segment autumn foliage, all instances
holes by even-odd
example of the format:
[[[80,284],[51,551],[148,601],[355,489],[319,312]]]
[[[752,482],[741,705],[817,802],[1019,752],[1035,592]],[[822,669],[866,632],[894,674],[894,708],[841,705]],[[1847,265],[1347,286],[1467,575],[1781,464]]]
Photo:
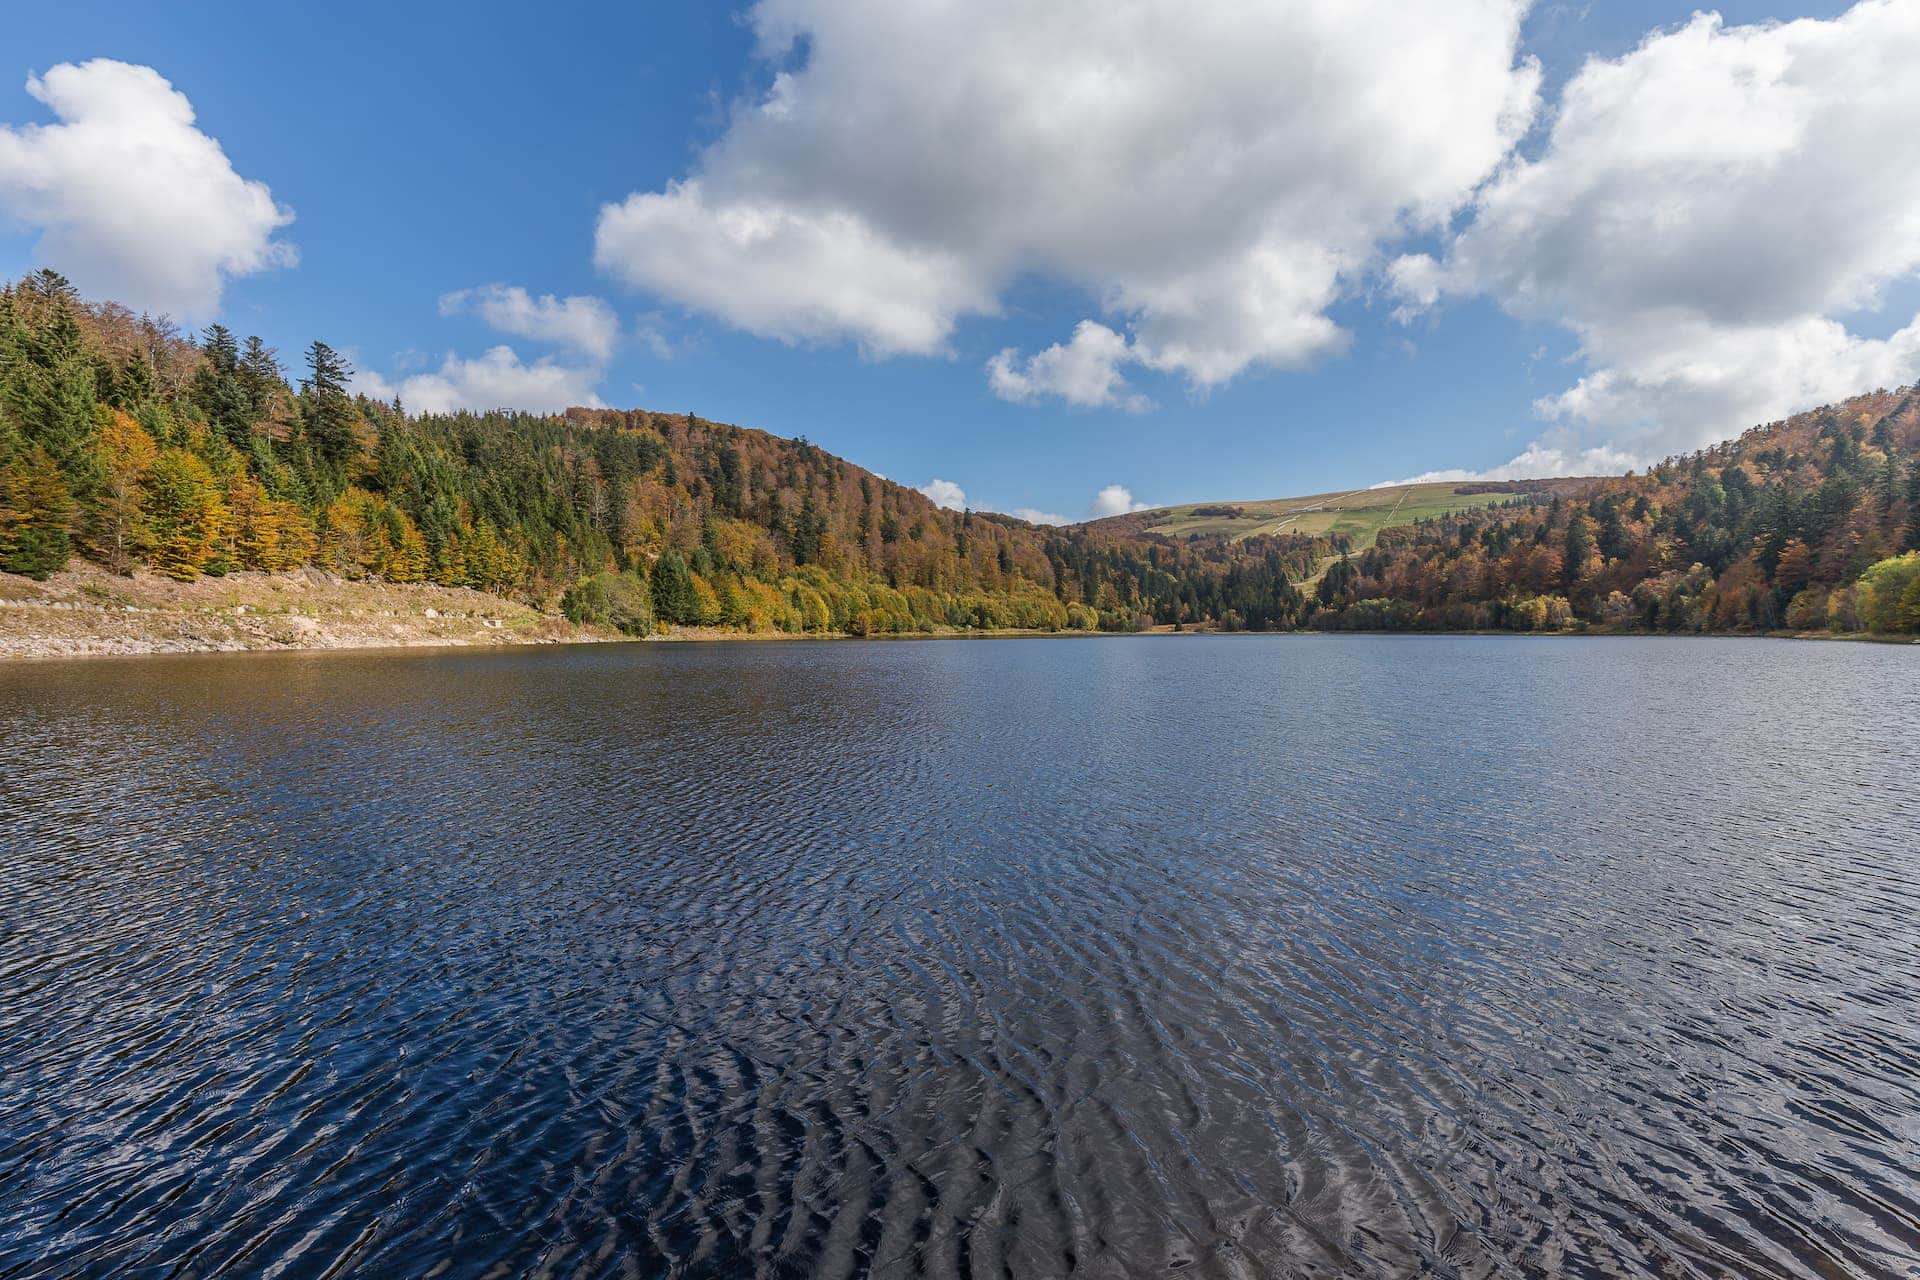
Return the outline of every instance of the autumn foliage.
[[[1911,391],[1879,392],[1752,431],[1741,439],[1622,478],[1481,486],[1512,496],[1494,506],[1384,531],[1364,549],[1333,536],[1174,537],[1153,533],[1148,515],[1056,530],[989,513],[949,510],[807,443],[673,413],[577,409],[556,417],[504,412],[419,415],[353,393],[347,363],[322,342],[309,348],[296,386],[267,347],[214,326],[192,339],[162,321],[79,299],[61,277],[45,271],[0,290],[0,570],[45,577],[77,552],[122,573],[140,565],[176,578],[309,567],[351,579],[437,583],[511,595],[637,635],[664,625],[863,635],[974,629],[1131,630],[1156,624],[1224,629],[1428,629],[1910,632],[1920,628],[1920,413]]]

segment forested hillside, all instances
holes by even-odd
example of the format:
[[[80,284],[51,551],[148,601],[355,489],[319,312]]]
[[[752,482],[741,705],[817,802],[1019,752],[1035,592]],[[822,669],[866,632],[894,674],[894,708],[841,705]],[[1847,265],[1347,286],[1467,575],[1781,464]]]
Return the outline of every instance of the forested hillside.
[[[1334,566],[1318,583],[1315,626],[1370,629],[1557,629],[1573,626],[1680,632],[1794,630],[1904,634],[1920,630],[1920,397],[1905,388],[1876,392],[1749,431],[1740,438],[1632,475],[1591,482],[1573,495],[1532,495],[1522,501],[1382,531],[1372,550]]]
[[[298,385],[290,383],[274,351],[216,325],[191,338],[164,321],[81,300],[62,277],[45,271],[0,291],[0,570],[44,578],[77,554],[122,572],[137,565],[178,578],[313,565],[348,578],[461,585],[563,608],[570,616],[644,633],[661,624],[863,634],[956,628],[1133,629],[1158,616],[1229,618],[1255,627],[1297,624],[1305,605],[1288,580],[1307,576],[1331,545],[1315,539],[1273,539],[1247,550],[1141,543],[1078,531],[1051,531],[1007,517],[949,510],[808,444],[677,414],[576,410],[557,418],[514,413],[423,415],[349,393],[351,369],[322,341],[305,351]]]
[[[1156,531],[1142,518],[1055,530],[988,513],[951,511],[807,443],[676,414],[577,409],[556,417],[511,413],[424,415],[350,393],[351,369],[325,342],[311,344],[294,382],[271,349],[214,325],[195,337],[115,305],[83,302],[60,276],[45,271],[0,290],[0,570],[44,579],[77,554],[121,573],[139,566],[176,578],[312,566],[346,578],[473,587],[642,635],[668,623],[759,631],[877,633],[998,628],[1135,630],[1155,623],[1220,628],[1803,630],[1920,631],[1920,409],[1910,392],[1881,392],[1753,431],[1735,442],[1632,476],[1588,482],[1502,485],[1493,505],[1348,537],[1338,529],[1262,534]]]

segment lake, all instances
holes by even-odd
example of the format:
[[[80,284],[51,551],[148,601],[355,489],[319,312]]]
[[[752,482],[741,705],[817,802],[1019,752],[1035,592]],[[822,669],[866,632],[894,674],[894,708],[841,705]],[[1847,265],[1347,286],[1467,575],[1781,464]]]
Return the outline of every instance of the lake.
[[[777,644],[657,644],[462,653],[228,655],[0,664],[0,1275],[493,1275],[1914,1276],[1920,1233],[1920,649],[1753,640],[1300,636]]]

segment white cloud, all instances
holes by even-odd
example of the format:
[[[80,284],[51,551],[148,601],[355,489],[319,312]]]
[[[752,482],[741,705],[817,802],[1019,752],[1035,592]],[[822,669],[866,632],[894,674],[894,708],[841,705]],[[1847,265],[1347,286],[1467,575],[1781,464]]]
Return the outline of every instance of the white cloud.
[[[1151,504],[1136,501],[1132,493],[1124,486],[1116,484],[1101,489],[1094,497],[1088,509],[1088,518],[1097,518],[1151,509]],[[958,483],[936,478],[916,488],[941,507],[952,510],[966,510],[969,505],[965,492]],[[1033,523],[1058,526],[1076,523],[1075,518],[1033,507],[1016,507],[1004,513]],[[978,508],[992,511],[998,508]]]
[[[966,263],[951,253],[893,243],[848,212],[799,208],[748,194],[720,199],[710,194],[700,179],[690,179],[659,194],[638,193],[600,211],[594,261],[610,274],[685,305],[719,315],[748,332],[793,343],[856,336],[871,355],[934,354],[944,351],[955,315],[993,311],[992,293],[970,277]]]
[[[1390,264],[1387,273],[1390,290],[1401,303],[1392,313],[1395,319],[1404,324],[1436,304],[1440,296],[1444,276],[1439,262],[1429,254],[1402,255]]]
[[[674,358],[678,353],[675,343],[669,335],[665,318],[657,311],[648,311],[635,316],[632,334],[638,343],[643,346],[657,359],[666,360]]]
[[[404,377],[396,382],[371,371],[356,372],[353,390],[388,401],[399,395],[410,412],[440,413],[461,410],[519,409],[534,412],[556,412],[572,406],[604,407],[595,390],[602,375],[600,369],[570,365],[547,358],[524,364],[512,348],[501,344],[472,359],[449,353],[438,370]]]
[[[1381,482],[1370,487],[1378,489],[1408,484],[1443,482],[1493,481],[1618,474],[1641,465],[1637,456],[1606,445],[1583,448],[1567,439],[1563,434],[1550,433],[1506,463],[1480,470],[1453,468],[1429,471],[1397,481]]]
[[[876,5],[859,0],[762,0],[749,15],[761,55],[775,72],[765,93],[737,105],[728,129],[684,180],[601,209],[595,261],[613,276],[752,332],[789,341],[853,339],[872,355],[943,353],[960,318],[993,313],[1013,280],[1029,273],[1077,285],[1133,334],[1126,358],[1205,390],[1254,367],[1297,368],[1344,347],[1347,337],[1325,312],[1406,231],[1442,229],[1530,122],[1539,70],[1515,55],[1525,0],[1223,0],[1200,7],[1177,0],[1067,0],[1039,8],[1013,0],[957,5]],[[1117,379],[1119,354],[1092,360],[1085,329],[1028,361],[1004,351],[990,371],[997,392],[1024,398],[1070,386],[1097,404],[1132,396]]]
[[[1102,488],[1095,496],[1090,508],[1090,514],[1094,519],[1151,509],[1151,504],[1136,501],[1131,491],[1122,485],[1114,484]]]
[[[294,218],[262,182],[241,178],[218,142],[198,129],[190,100],[150,67],[98,58],[81,64],[61,64],[27,80],[27,93],[50,108],[58,124],[0,126],[0,216],[39,234],[36,259],[65,273],[86,293],[142,309],[199,321],[216,315],[225,281],[297,261],[295,248],[272,237]]]
[[[938,478],[933,478],[924,485],[916,486],[917,490],[929,498],[939,507],[952,510],[965,510],[967,505],[965,493],[961,486],[953,482]]]
[[[549,344],[565,347],[603,363],[610,358],[619,335],[619,321],[609,304],[594,296],[570,296],[563,299],[551,294],[534,297],[521,287],[495,283],[445,294],[438,305],[443,317],[472,310],[495,330]]]
[[[1055,344],[1021,362],[1014,348],[1003,349],[988,362],[989,386],[1000,399],[1025,403],[1047,395],[1058,396],[1073,405],[1090,408],[1116,408],[1138,413],[1153,407],[1147,398],[1132,391],[1119,369],[1121,364],[1138,359],[1122,335],[1093,320],[1080,321],[1068,345]]]
[[[1592,470],[1600,459],[1642,464],[1812,405],[1920,376],[1920,319],[1885,338],[1862,337],[1844,327],[1848,313],[1878,305],[1886,286],[1920,269],[1920,48],[1920,4],[1867,0],[1836,19],[1728,27],[1713,13],[1652,36],[1620,59],[1591,61],[1567,84],[1542,154],[1510,165],[1482,192],[1472,221],[1437,269],[1403,258],[1389,278],[1409,310],[1431,303],[1440,292],[1489,294],[1518,316],[1562,323],[1576,335],[1589,370],[1575,385],[1540,400],[1535,408],[1558,427],[1528,452]]]
[[[1061,526],[1075,523],[1072,519],[1063,515],[1029,507],[1018,507],[1007,513],[1015,517],[1035,524]]]

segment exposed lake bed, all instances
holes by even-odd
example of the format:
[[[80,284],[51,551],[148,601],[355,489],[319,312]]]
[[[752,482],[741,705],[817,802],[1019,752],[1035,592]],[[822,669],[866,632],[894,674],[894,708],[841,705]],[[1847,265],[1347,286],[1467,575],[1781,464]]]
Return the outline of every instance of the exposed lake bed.
[[[704,1274],[1235,1274],[1908,1275],[1920,1246],[1920,853],[1920,681],[1910,649],[1754,641],[1311,636],[910,645],[628,645],[395,656],[268,654],[0,666],[4,1017],[0,1022],[0,1270],[27,1275],[148,1268],[484,1274],[491,1269]]]

